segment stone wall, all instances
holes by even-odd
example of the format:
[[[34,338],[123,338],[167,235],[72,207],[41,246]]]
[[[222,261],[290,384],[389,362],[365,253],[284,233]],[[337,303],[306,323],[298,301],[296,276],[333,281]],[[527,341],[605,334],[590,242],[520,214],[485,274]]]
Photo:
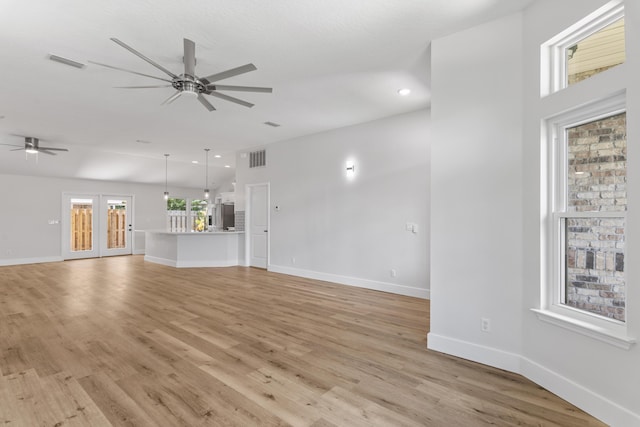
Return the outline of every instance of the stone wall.
[[[584,310],[621,321],[625,321],[625,297],[624,256],[625,230],[624,218],[597,217],[588,218],[568,218],[565,223],[566,249],[566,304]],[[568,129],[568,151],[567,212],[620,212],[622,216],[626,211],[626,113],[617,115]]]

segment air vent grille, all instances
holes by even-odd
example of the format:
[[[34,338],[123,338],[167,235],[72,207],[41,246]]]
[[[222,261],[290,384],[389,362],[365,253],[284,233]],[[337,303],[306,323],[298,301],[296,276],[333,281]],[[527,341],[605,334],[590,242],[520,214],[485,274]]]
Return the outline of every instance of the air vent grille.
[[[252,168],[261,167],[265,167],[266,165],[266,150],[262,150],[251,152],[249,154],[249,167]]]

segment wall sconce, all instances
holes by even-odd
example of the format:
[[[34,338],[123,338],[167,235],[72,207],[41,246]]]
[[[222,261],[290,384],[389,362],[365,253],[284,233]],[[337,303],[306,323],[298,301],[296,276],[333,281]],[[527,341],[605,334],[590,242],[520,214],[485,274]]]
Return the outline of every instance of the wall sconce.
[[[355,174],[355,163],[352,161],[347,161],[346,164],[346,173],[347,177],[353,177]]]

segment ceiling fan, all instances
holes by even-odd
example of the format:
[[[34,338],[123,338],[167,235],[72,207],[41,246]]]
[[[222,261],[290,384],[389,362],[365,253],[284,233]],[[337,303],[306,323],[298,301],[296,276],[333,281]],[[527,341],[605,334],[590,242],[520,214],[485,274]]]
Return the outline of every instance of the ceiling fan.
[[[215,82],[258,69],[251,63],[204,77],[198,77],[195,73],[196,60],[195,55],[195,43],[188,39],[184,38],[184,53],[183,57],[184,69],[184,74],[176,74],[124,43],[116,38],[110,38],[114,42],[150,64],[169,76],[171,79],[153,76],[126,69],[92,61],[88,62],[101,66],[163,81],[169,84],[149,86],[128,86],[119,88],[132,89],[138,89],[172,87],[178,91],[165,100],[162,104],[169,104],[184,95],[197,98],[207,110],[214,111],[215,107],[202,95],[208,95],[248,107],[254,107],[252,103],[222,93],[218,91],[237,91],[271,93],[273,88],[262,87],[234,86],[213,84]]]
[[[45,147],[39,146],[39,139],[34,137],[24,137],[25,139],[24,147],[20,145],[12,144],[0,144],[0,145],[4,145],[16,147],[21,147],[9,151],[24,151],[27,153],[33,154],[42,153],[50,155],[58,155],[52,151],[58,151],[67,152],[70,150],[63,148]]]

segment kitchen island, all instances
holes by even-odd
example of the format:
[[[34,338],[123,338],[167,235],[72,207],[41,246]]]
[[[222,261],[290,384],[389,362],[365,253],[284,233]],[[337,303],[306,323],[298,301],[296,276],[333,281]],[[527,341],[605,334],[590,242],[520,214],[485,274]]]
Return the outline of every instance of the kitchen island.
[[[244,265],[244,232],[232,231],[192,232],[173,232],[158,230],[145,230],[145,261],[156,263],[179,268],[192,267],[223,267],[239,265]]]

